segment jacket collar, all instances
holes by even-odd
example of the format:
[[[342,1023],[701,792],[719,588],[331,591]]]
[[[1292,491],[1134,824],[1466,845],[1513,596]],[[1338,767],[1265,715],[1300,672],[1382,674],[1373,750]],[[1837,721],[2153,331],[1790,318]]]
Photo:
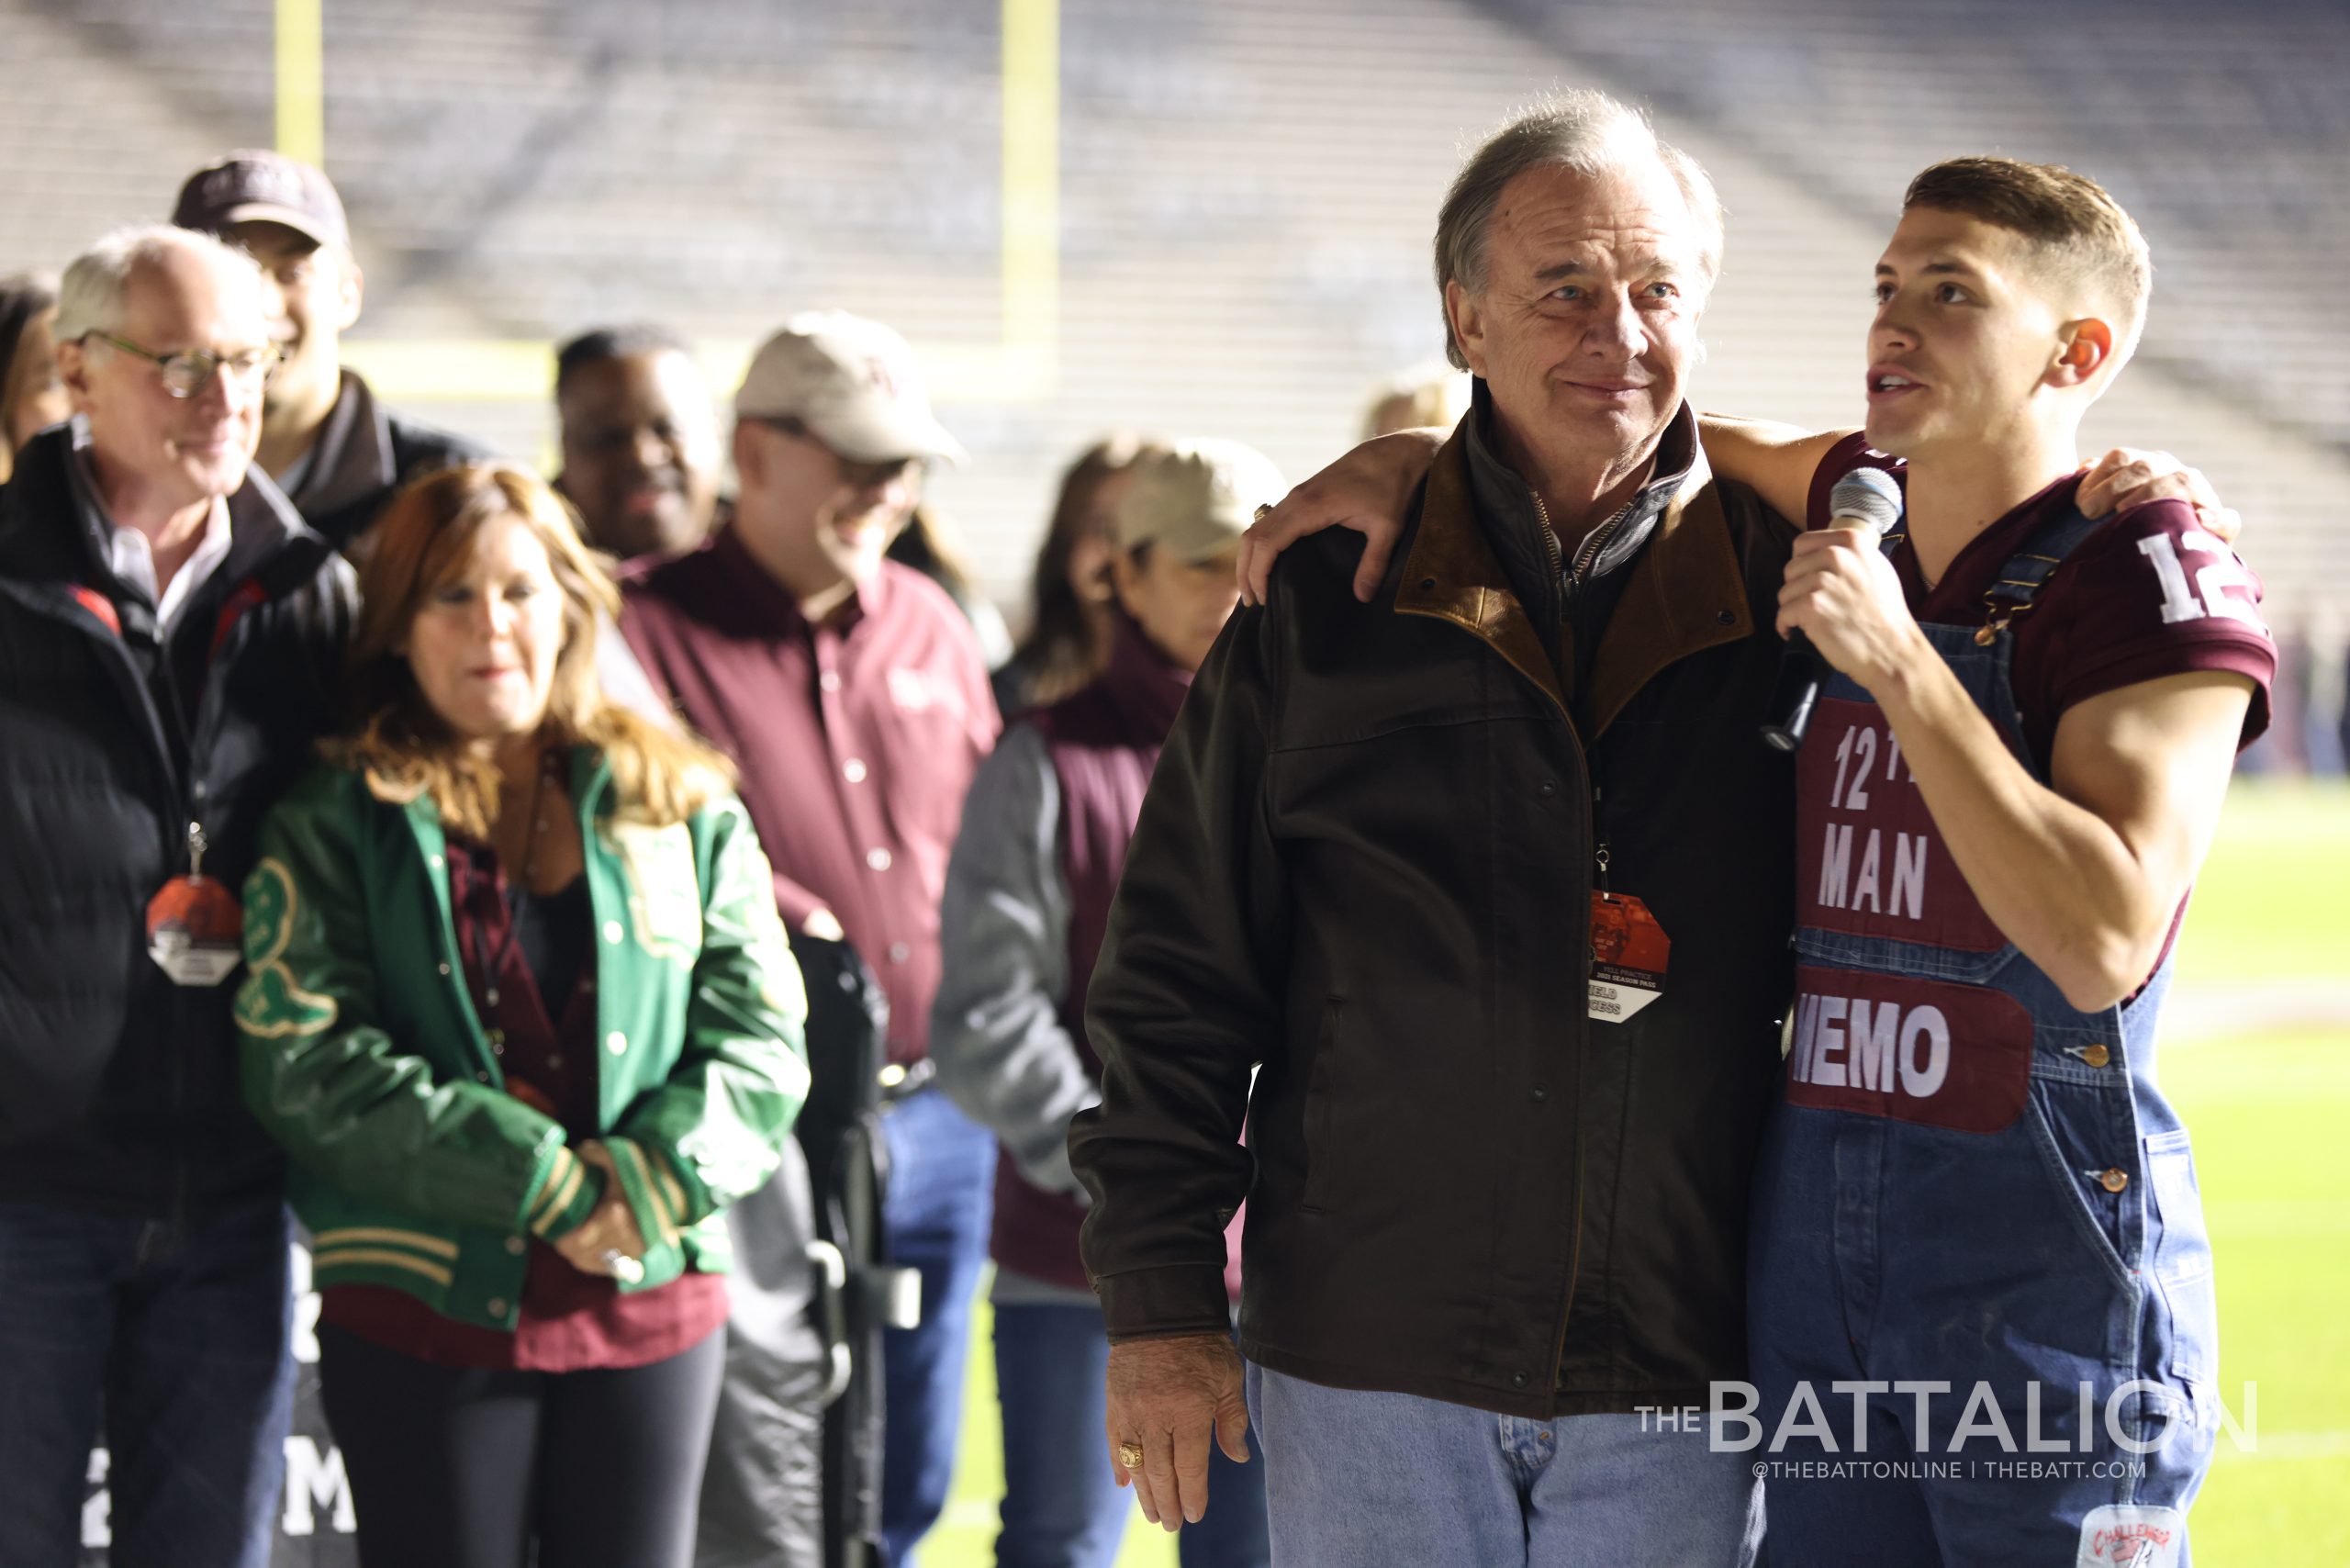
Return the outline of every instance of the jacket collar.
[[[1424,616],[1453,622],[1484,642],[1551,699],[1565,717],[1569,705],[1549,650],[1478,520],[1470,482],[1466,420],[1439,452],[1426,481],[1418,524],[1404,566],[1393,606],[1396,613]]]
[[[86,470],[87,425],[79,415],[68,422],[39,434],[20,453],[13,480],[0,495],[0,577],[103,588],[119,600],[132,594],[110,571],[107,543],[114,526]],[[249,467],[244,484],[227,498],[232,536],[229,554],[219,569],[222,579],[233,583],[256,575],[296,541],[316,539],[292,507],[259,467]]]
[[[388,417],[362,376],[345,368],[341,374],[339,393],[287,498],[304,518],[327,517],[385,490],[397,481],[398,474]]]
[[[1493,435],[1493,399],[1486,382],[1475,381],[1471,413],[1463,421],[1472,500],[1510,584],[1546,639],[1555,638],[1563,673],[1562,687],[1579,702],[1590,685],[1584,675],[1623,587],[1622,576],[1645,547],[1661,516],[1682,488],[1699,453],[1695,418],[1685,404],[1676,410],[1656,444],[1648,478],[1606,525],[1611,532],[1579,577],[1568,581],[1568,562],[1584,547],[1561,539],[1554,547],[1543,511],[1530,485],[1502,456]]]
[[[1584,708],[1592,734],[1597,735],[1649,681],[1678,660],[1714,646],[1743,640],[1754,630],[1741,561],[1709,468],[1700,453],[1656,521],[1652,539],[1633,566],[1595,659]]]
[[[596,748],[584,743],[572,745],[566,762],[566,783],[582,826],[590,829],[617,807],[609,797],[613,783],[610,758]],[[375,796],[383,805],[396,812],[406,824],[427,865],[439,868],[435,858],[444,854],[447,830],[431,790],[420,789],[403,799]],[[436,878],[443,918],[451,916],[446,878]],[[592,831],[584,842],[592,842]],[[363,780],[362,790],[370,790]]]
[[[1539,630],[1558,628],[1562,617],[1563,592],[1546,538],[1548,530],[1531,487],[1496,451],[1491,430],[1491,391],[1481,377],[1472,383],[1472,407],[1457,430],[1462,442],[1468,494],[1479,526],[1501,565],[1505,579]]]
[[[1595,579],[1621,569],[1638,554],[1659,517],[1685,486],[1692,469],[1701,458],[1695,414],[1685,403],[1677,409],[1657,442],[1649,476],[1619,513],[1615,532],[1592,563],[1588,574]],[[1472,496],[1488,528],[1499,521],[1522,531],[1544,527],[1531,486],[1503,457],[1492,434],[1492,398],[1485,382],[1476,381],[1471,414],[1464,420]],[[1536,552],[1547,569],[1547,548]],[[1575,554],[1561,542],[1566,555]]]
[[[112,583],[111,574],[102,575],[108,554],[102,546],[107,523],[75,470],[75,435],[82,423],[79,418],[39,434],[17,454],[13,477],[0,497],[0,577],[30,581]]]
[[[1695,444],[1684,471],[1652,483],[1656,508],[1652,532],[1636,558],[1601,644],[1583,701],[1589,738],[1595,738],[1647,681],[1683,656],[1751,634],[1753,626],[1738,556],[1703,453]],[[1440,451],[1427,480],[1419,518],[1393,603],[1395,612],[1450,621],[1485,642],[1569,715],[1572,712],[1546,639],[1504,567],[1480,516],[1469,451],[1472,413]],[[1684,405],[1674,422],[1690,417]]]

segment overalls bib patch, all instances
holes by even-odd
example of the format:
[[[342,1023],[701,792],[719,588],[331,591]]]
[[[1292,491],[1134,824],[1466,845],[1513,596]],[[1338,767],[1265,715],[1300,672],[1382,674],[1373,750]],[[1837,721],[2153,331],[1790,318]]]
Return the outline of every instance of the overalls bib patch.
[[[1799,760],[1798,979],[1785,1083],[1759,1158],[1750,1282],[1751,1335],[1764,1444],[1787,1428],[1766,1486],[1773,1561],[1802,1565],[2187,1563],[2185,1513],[2207,1469],[2217,1430],[2215,1316],[2210,1261],[2187,1133],[2155,1083],[2155,1024],[2172,971],[2168,957],[2137,997],[2101,1013],[2083,1014],[1992,924],[1948,854],[1881,709],[1848,678],[1830,677]],[[1959,681],[2036,778],[2048,781],[2048,760],[2030,755],[2011,689],[2012,622],[2096,524],[2067,507],[2001,570],[1989,627],[1921,626]]]

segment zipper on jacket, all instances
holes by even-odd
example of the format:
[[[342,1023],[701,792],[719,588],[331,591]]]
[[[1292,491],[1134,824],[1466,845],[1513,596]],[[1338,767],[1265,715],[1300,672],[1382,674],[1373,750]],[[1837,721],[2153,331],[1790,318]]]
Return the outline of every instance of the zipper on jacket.
[[[158,705],[162,720],[175,730],[185,750],[185,767],[179,777],[182,812],[186,822],[185,846],[190,876],[200,875],[202,858],[211,846],[200,820],[208,807],[207,767],[225,721],[228,675],[251,637],[252,611],[259,603],[247,605],[229,628],[228,641],[208,650],[194,715],[182,718],[177,666],[171,639],[159,639],[158,666],[173,700]],[[174,1223],[184,1229],[188,1222],[193,1197],[194,1173],[190,1158],[184,1149],[172,1161],[172,1213]],[[173,1052],[173,1108],[175,1120],[185,1121],[189,1111],[186,1052]],[[174,986],[175,1009],[184,1020],[190,1002],[189,988]]]
[[[1553,1401],[1557,1400],[1566,1336],[1571,1324],[1579,1275],[1583,1184],[1582,1181],[1582,1148],[1579,1129],[1576,1142],[1577,1162],[1574,1216],[1568,1290],[1562,1305],[1548,1382],[1548,1394]],[[1602,788],[1594,776],[1586,805],[1586,839],[1594,843],[1595,887],[1603,894],[1609,890],[1608,874],[1611,857],[1607,842],[1597,836]],[[1596,971],[1596,951],[1586,922],[1586,986]],[[1575,1101],[1579,1114],[1583,1100],[1579,1081]],[[1586,772],[1590,771],[1590,758],[1585,755]]]
[[[208,760],[225,719],[227,675],[250,639],[251,610],[262,607],[252,604],[229,625],[227,641],[208,653],[203,684],[186,736],[188,746],[188,789],[192,802],[191,814],[199,812],[208,792],[202,764]]]
[[[1553,578],[1580,588],[1586,580],[1600,553],[1607,546],[1639,501],[1638,494],[1586,535],[1571,563],[1565,560],[1557,534],[1550,525],[1546,505],[1538,492],[1530,492],[1541,525]]]
[[[1609,891],[1608,873],[1611,860],[1609,847],[1604,836],[1599,836],[1600,831],[1598,821],[1602,799],[1602,788],[1595,778],[1592,782],[1590,809],[1595,846],[1594,857],[1597,890],[1604,894]]]
[[[1554,585],[1559,583],[1564,573],[1562,551],[1559,539],[1548,515],[1547,507],[1539,494],[1529,487],[1545,544],[1547,557],[1550,570],[1550,579]]]
[[[173,797],[165,814],[165,866],[185,856],[191,865],[200,858],[204,836],[195,818],[198,758],[180,700],[180,686],[172,641],[157,628],[153,678],[138,683],[149,695],[151,711],[158,722],[157,739],[163,760],[167,791]],[[194,1173],[189,1150],[183,1146],[167,1156],[170,1169],[168,1217],[176,1233],[185,1234],[190,1218]],[[185,1126],[189,1112],[188,1052],[173,1049],[172,1056],[170,1112],[174,1126]],[[191,989],[173,982],[171,989],[176,1033],[185,1037],[191,1008]],[[174,843],[169,824],[175,820],[185,823],[185,834]],[[154,689],[158,683],[162,688],[158,700]]]
[[[243,637],[232,637],[232,646],[209,652],[194,713],[183,718],[173,638],[158,637],[157,659],[170,701],[158,705],[184,746],[185,763],[180,776],[181,812],[186,823],[184,848],[189,876],[198,875],[209,843],[200,821],[209,799],[205,769],[219,727],[227,669]],[[190,1221],[194,1180],[191,1155],[183,1148],[172,1159],[172,1217],[183,1233]],[[190,1113],[187,1053],[174,1050],[173,1056],[173,1110],[174,1121],[185,1124]],[[176,1010],[184,1020],[191,1000],[188,988],[174,984]]]
[[[190,1222],[193,1182],[189,1152],[181,1148],[171,1159],[171,1197],[169,1218],[175,1233],[185,1236]],[[203,857],[210,845],[201,823],[192,814],[186,823],[185,849],[189,877],[200,876]],[[176,1049],[171,1053],[173,1063],[174,1120],[185,1121],[187,1111],[187,1052]],[[186,1016],[192,988],[173,983],[174,1012],[179,1015],[180,1034],[186,1036]]]
[[[1546,504],[1539,493],[1528,487],[1528,492],[1536,510],[1539,532],[1544,543],[1548,573],[1544,586],[1545,635],[1552,641],[1549,651],[1555,666],[1562,660],[1572,668],[1569,654],[1574,644],[1568,622],[1569,602],[1562,547],[1550,519]]]
[[[1588,534],[1577,551],[1572,568],[1572,579],[1577,587],[1582,586],[1595,564],[1597,556],[1612,540],[1639,499],[1637,495]]]
[[[1580,667],[1583,641],[1572,622],[1582,593],[1601,553],[1618,532],[1639,499],[1639,493],[1586,535],[1570,559],[1565,558],[1557,534],[1550,526],[1546,506],[1539,494],[1532,495],[1548,550],[1552,588],[1559,612],[1556,633],[1561,639],[1561,653],[1575,669],[1578,686],[1588,678]]]

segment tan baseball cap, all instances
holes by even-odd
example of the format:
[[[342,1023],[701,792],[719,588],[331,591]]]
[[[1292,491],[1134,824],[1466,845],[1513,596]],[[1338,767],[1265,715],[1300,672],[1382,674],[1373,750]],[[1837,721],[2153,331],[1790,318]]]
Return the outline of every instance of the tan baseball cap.
[[[351,242],[346,215],[338,193],[325,174],[315,167],[268,150],[243,150],[194,174],[182,186],[171,221],[177,227],[218,234],[241,222],[263,220],[285,225],[319,243],[348,251]]]
[[[919,363],[902,335],[879,322],[841,311],[810,311],[794,316],[756,351],[733,403],[738,418],[796,419],[836,454],[854,462],[884,462],[910,458],[965,461],[965,449],[933,416]]]
[[[1250,525],[1258,506],[1277,503],[1289,488],[1275,465],[1254,448],[1229,440],[1200,439],[1172,442],[1166,450],[1147,454],[1136,465],[1133,477],[1111,521],[1113,543],[1123,552],[1148,543],[1188,561],[1204,561],[1229,548]]]

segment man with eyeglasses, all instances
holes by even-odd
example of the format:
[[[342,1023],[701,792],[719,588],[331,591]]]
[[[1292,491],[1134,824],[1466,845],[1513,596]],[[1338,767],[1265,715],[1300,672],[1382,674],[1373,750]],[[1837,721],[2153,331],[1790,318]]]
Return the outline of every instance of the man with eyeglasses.
[[[252,464],[276,354],[255,264],[210,237],[159,226],[107,235],[65,270],[56,319],[59,367],[76,415],[28,443],[0,504],[0,1563],[52,1568],[78,1562],[88,1455],[102,1430],[109,1450],[113,1563],[257,1568],[267,1560],[293,1386],[289,1246],[279,1154],[244,1110],[230,1012],[240,926],[238,898],[261,815],[304,764],[332,716],[330,685],[354,605],[350,569]]]
[[[774,867],[779,908],[793,929],[849,941],[876,971],[889,1000],[889,1058],[882,1081],[890,1175],[883,1221],[890,1260],[922,1273],[922,1322],[886,1336],[883,1531],[891,1562],[901,1563],[943,1508],[957,1430],[970,1299],[985,1258],[995,1144],[929,1084],[927,1025],[940,971],[939,902],[966,790],[1000,729],[982,655],[970,626],[942,588],[884,554],[912,514],[923,464],[961,459],[962,448],[933,416],[912,352],[891,328],[838,311],[798,315],[756,353],[736,398],[732,452],[741,483],[733,518],[705,547],[640,572],[627,586],[621,627],[640,660],[692,725],[737,762],[744,797]]]
[[[241,150],[190,176],[179,194],[171,220],[180,227],[215,235],[252,254],[262,270],[271,337],[285,357],[263,398],[258,460],[313,529],[347,551],[402,485],[423,473],[487,454],[484,448],[382,405],[363,377],[340,364],[340,337],[359,319],[364,286],[341,200],[323,171],[273,151]]]

